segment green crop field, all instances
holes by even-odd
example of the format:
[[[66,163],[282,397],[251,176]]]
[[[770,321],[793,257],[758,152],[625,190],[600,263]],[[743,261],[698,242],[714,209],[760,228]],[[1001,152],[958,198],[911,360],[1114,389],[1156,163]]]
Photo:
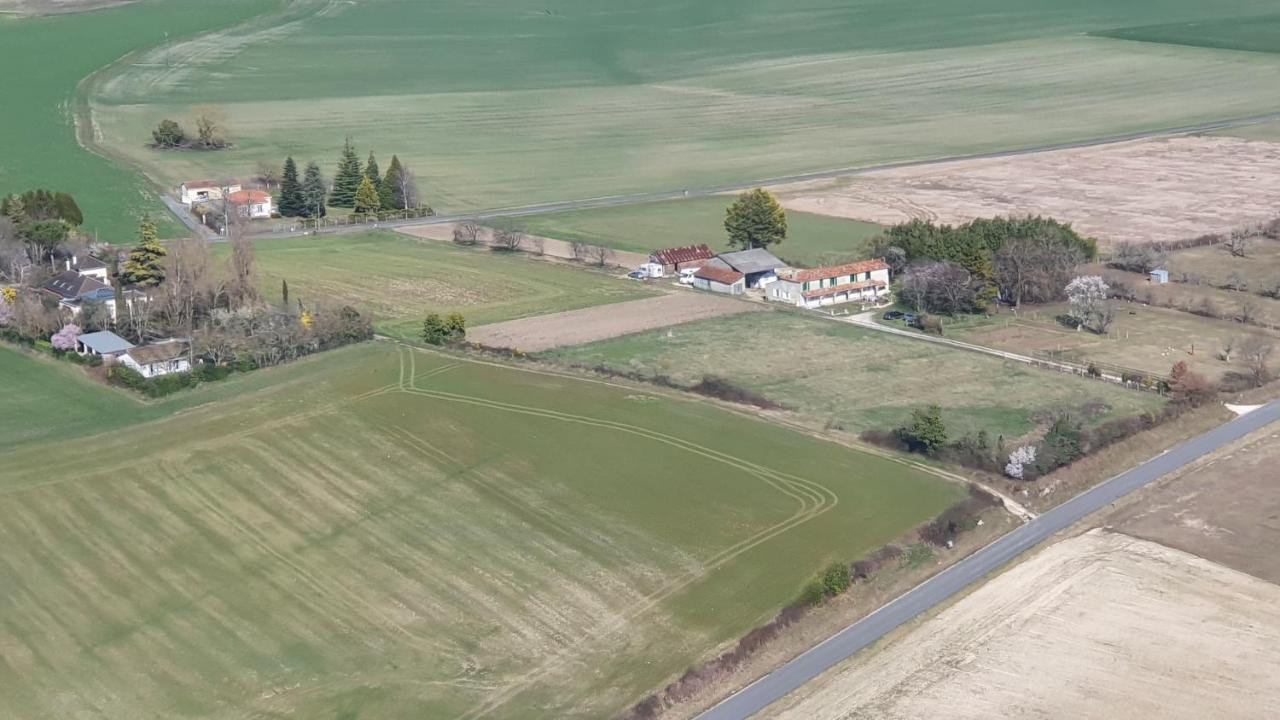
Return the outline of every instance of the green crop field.
[[[78,146],[76,138],[77,86],[84,78],[133,51],[164,42],[166,35],[173,42],[217,27],[232,24],[277,5],[273,0],[229,0],[218,5],[217,12],[207,12],[207,5],[191,0],[155,0],[89,13],[0,21],[0,67],[5,68],[3,109],[0,113],[0,195],[38,187],[55,188],[73,193],[84,211],[87,232],[98,231],[102,240],[116,242],[131,240],[140,214],[149,210],[167,225],[166,231],[174,228],[150,185],[134,172],[114,164]]]
[[[270,385],[69,446],[61,437],[8,452],[0,470],[0,607],[0,716],[36,720],[73,717],[592,718],[608,717],[778,610],[827,561],[858,556],[925,520],[962,496],[964,490],[904,466],[699,402],[369,343],[275,370]],[[53,392],[40,401],[61,403],[74,416],[75,404]]]
[[[1274,111],[1279,55],[1182,43],[1137,42],[1100,36],[1115,29],[1247,18],[1275,10],[1271,0],[1150,0],[1146,2],[1027,0],[918,0],[908,3],[856,0],[836,5],[820,0],[758,0],[752,3],[675,0],[640,5],[622,0],[510,0],[499,2],[380,0],[299,0],[287,21],[256,20],[239,29],[169,46],[113,68],[87,89],[104,146],[166,184],[191,176],[247,174],[259,160],[318,159],[331,171],[344,136],[351,135],[362,152],[397,153],[417,170],[430,203],[448,212],[558,200],[753,181],[791,173],[1032,146]],[[149,131],[163,116],[185,117],[202,102],[225,111],[237,149],[222,153],[161,153],[143,147]],[[1246,20],[1222,32],[1262,37]]]
[[[1144,42],[1269,53],[1280,53],[1280,13],[1248,17],[1228,17],[1176,23],[1166,23],[1110,30],[1098,34],[1103,36]]]
[[[694,199],[549,214],[497,221],[493,223],[520,229],[531,234],[640,252],[675,246],[705,243],[717,251],[728,250],[723,223],[726,209],[733,199],[729,197],[703,197]],[[883,229],[880,225],[788,210],[789,233],[786,241],[771,250],[789,261],[802,265],[849,258],[860,259],[865,257],[867,241]]]
[[[549,352],[545,356],[563,363],[610,367],[650,375],[666,375],[682,382],[696,382],[706,375],[719,375],[790,407],[821,425],[838,426],[852,432],[892,428],[908,418],[912,410],[934,403],[943,407],[945,420],[953,436],[985,429],[993,436],[1020,437],[1060,411],[1072,411],[1098,421],[1131,415],[1158,407],[1160,398],[1093,381],[1029,368],[1021,364],[891,336],[793,312],[773,312],[720,318]]]
[[[289,283],[291,296],[307,302],[348,303],[374,313],[377,331],[403,339],[416,339],[423,317],[430,312],[463,312],[471,326],[652,296],[655,292],[637,283],[611,276],[605,272],[539,260],[523,254],[507,255],[476,248],[461,248],[441,241],[416,239],[394,232],[383,231],[349,235],[334,235],[259,241],[255,247],[264,292],[271,300],[280,298],[282,279]],[[229,255],[227,246],[215,248],[215,257]]]

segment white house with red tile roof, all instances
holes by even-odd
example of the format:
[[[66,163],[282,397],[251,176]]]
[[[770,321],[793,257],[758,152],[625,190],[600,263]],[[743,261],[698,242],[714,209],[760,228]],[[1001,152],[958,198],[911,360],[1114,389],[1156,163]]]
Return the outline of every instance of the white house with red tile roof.
[[[731,269],[708,265],[698,269],[694,276],[693,286],[699,289],[728,294],[737,295],[744,294],[746,287],[746,275]]]
[[[229,193],[234,193],[242,190],[242,184],[235,180],[226,179],[222,180],[193,180],[182,183],[178,188],[179,200],[189,207],[197,203],[223,199],[224,192]]]
[[[680,270],[700,267],[715,256],[711,249],[705,244],[687,246],[654,251],[650,257],[651,262],[662,265],[666,274],[675,274]]]
[[[234,207],[241,217],[246,217],[252,219],[258,219],[271,218],[273,211],[273,199],[271,194],[261,190],[250,189],[232,192],[227,197],[228,202]]]
[[[889,267],[881,258],[834,266],[805,269],[785,269],[778,271],[778,280],[768,287],[766,297],[771,300],[793,304],[799,307],[814,308],[851,302],[868,303],[880,303],[889,295],[890,272]]]

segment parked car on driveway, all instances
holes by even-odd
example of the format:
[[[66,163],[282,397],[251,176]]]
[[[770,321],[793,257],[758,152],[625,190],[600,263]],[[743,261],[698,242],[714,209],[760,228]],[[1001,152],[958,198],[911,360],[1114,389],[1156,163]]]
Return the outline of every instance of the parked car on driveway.
[[[897,320],[902,319],[906,314],[900,311],[891,311],[884,313],[883,320]]]
[[[636,270],[628,273],[627,277],[634,280],[647,280],[649,277],[647,273],[640,270]]]
[[[686,268],[680,270],[678,282],[685,285],[692,285],[694,282],[694,278],[699,268]]]

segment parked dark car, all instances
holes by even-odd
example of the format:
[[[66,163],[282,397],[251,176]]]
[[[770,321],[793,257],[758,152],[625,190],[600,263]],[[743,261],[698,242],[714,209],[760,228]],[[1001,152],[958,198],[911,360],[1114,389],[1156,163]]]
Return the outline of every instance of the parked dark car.
[[[907,324],[911,326],[919,326],[919,316],[914,313],[907,313],[903,314],[901,319]]]
[[[890,311],[883,314],[883,320],[897,320],[901,319],[906,315],[900,311]]]

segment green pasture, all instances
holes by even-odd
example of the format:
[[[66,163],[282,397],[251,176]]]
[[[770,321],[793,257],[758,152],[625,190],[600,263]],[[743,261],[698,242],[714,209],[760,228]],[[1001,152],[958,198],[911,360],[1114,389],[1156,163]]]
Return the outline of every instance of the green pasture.
[[[493,222],[504,226],[517,228],[531,234],[643,253],[662,248],[704,243],[718,252],[728,250],[723,223],[726,209],[733,197],[721,196],[541,215]],[[881,231],[882,227],[875,224],[788,210],[788,239],[770,250],[791,262],[802,265],[853,258],[858,259],[865,257],[867,242]]]
[[[1210,47],[1128,41],[1088,34],[1161,23],[1198,23],[1274,12],[1270,0],[1155,0],[1147,2],[1012,0],[829,3],[816,0],[758,0],[749,3],[676,0],[638,5],[622,0],[513,0],[497,3],[374,0],[358,3],[300,0],[290,17],[308,15],[276,30],[268,20],[152,51],[139,62],[113,67],[88,90],[103,144],[166,185],[190,176],[248,174],[258,161],[317,159],[331,173],[344,137],[351,135],[362,153],[398,154],[418,173],[426,198],[442,211],[463,211],[568,199],[747,182],[794,173],[1034,146],[1274,111],[1279,56]],[[225,153],[161,153],[144,148],[146,136],[162,116],[187,117],[193,105],[208,103],[226,111],[236,149]],[[1255,33],[1242,21],[1238,33]]]
[[[697,402],[369,343],[278,370],[271,385],[74,444],[59,436],[8,453],[0,469],[0,601],[4,640],[0,653],[0,715],[36,720],[72,717],[607,718],[778,611],[825,562],[862,555],[934,515],[964,491],[899,464]]]
[[[132,169],[111,162],[77,145],[77,86],[84,78],[134,51],[164,42],[167,36],[171,44],[210,29],[235,23],[278,5],[274,0],[229,0],[216,8],[191,0],[147,0],[136,4],[86,13],[0,21],[0,65],[4,70],[2,110],[0,114],[0,194],[40,187],[69,191],[76,197],[85,215],[85,232],[97,232],[103,241],[119,242],[132,240],[141,213],[150,212],[164,223],[166,231],[176,229],[150,185]]]
[[[1064,410],[1086,415],[1094,423],[1159,407],[1160,398],[1089,380],[1031,368],[1017,363],[892,336],[790,311],[725,317],[548,352],[545,357],[567,364],[607,367],[649,375],[667,375],[681,382],[696,382],[706,375],[719,375],[787,406],[818,424],[858,432],[870,429],[891,429],[906,420],[914,409],[937,403],[944,409],[944,418],[953,437],[985,429],[993,436],[1020,437]]]
[[[1144,42],[1269,53],[1280,53],[1280,14],[1258,15],[1260,16],[1211,18],[1188,22],[1166,23],[1115,29],[1096,34],[1114,38]]]
[[[350,304],[374,314],[377,331],[403,339],[416,339],[425,314],[462,312],[472,326],[647,297],[655,293],[641,284],[614,277],[607,272],[545,261],[522,254],[504,254],[480,248],[461,248],[442,241],[418,239],[387,231],[345,235],[327,235],[258,241],[255,248],[263,291],[269,300],[280,300],[283,280],[289,284],[290,298],[313,304]],[[228,246],[215,247],[215,258],[230,255]]]

